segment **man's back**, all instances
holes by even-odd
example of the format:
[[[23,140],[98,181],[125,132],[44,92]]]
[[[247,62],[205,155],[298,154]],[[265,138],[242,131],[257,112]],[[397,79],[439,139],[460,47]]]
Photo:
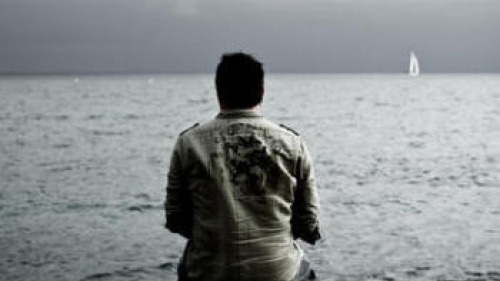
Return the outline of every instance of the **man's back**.
[[[312,232],[317,226],[317,206],[309,155],[300,137],[292,131],[268,121],[252,110],[222,111],[213,121],[186,131],[178,139],[171,163],[166,205],[167,217],[167,227],[174,232],[180,233],[189,239],[184,258],[187,274],[191,280],[292,280],[297,273],[303,253],[294,240],[294,236],[300,236],[299,232]],[[292,229],[293,221],[298,230]]]

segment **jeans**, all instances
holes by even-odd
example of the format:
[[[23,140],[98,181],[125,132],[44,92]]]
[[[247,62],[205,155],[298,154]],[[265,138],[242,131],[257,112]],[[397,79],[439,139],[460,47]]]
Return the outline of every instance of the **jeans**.
[[[303,281],[316,280],[316,276],[315,271],[311,268],[310,263],[306,256],[304,255],[301,261],[299,271],[293,281]]]

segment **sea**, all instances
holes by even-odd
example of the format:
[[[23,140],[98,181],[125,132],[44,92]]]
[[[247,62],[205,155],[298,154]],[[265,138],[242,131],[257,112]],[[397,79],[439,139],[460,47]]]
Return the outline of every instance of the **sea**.
[[[385,280],[500,281],[500,75],[425,74],[414,78],[401,74],[360,75],[336,74],[268,74],[266,78],[264,101],[260,110],[268,119],[295,129],[306,142],[313,158],[320,201],[320,222],[323,239],[313,246],[302,244],[320,281]],[[0,280],[46,281],[149,280],[176,281],[176,267],[186,241],[164,229],[163,203],[171,150],[178,134],[195,123],[211,120],[218,112],[212,75],[68,76],[2,76],[0,82]]]

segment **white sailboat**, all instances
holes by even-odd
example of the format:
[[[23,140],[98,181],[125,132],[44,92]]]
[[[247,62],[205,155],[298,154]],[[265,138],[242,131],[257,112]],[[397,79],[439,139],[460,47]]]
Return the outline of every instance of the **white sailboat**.
[[[415,77],[420,75],[420,70],[419,63],[417,57],[413,51],[410,54],[410,59],[409,70],[408,72],[410,76]]]

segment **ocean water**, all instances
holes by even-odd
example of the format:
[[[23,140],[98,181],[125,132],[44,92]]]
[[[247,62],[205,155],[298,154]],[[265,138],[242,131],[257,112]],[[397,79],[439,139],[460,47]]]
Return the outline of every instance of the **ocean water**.
[[[321,225],[324,239],[314,246],[303,245],[322,280],[500,280],[500,75],[424,75],[415,79],[400,75],[268,75],[266,83],[266,94],[262,112],[267,118],[298,130],[308,144],[314,160],[321,203]],[[192,75],[188,76],[168,76],[42,77],[1,77],[0,85],[0,280],[176,280],[176,266],[185,241],[165,230],[162,206],[165,194],[166,176],[171,149],[179,132],[195,123],[212,119],[218,112],[211,75]]]

